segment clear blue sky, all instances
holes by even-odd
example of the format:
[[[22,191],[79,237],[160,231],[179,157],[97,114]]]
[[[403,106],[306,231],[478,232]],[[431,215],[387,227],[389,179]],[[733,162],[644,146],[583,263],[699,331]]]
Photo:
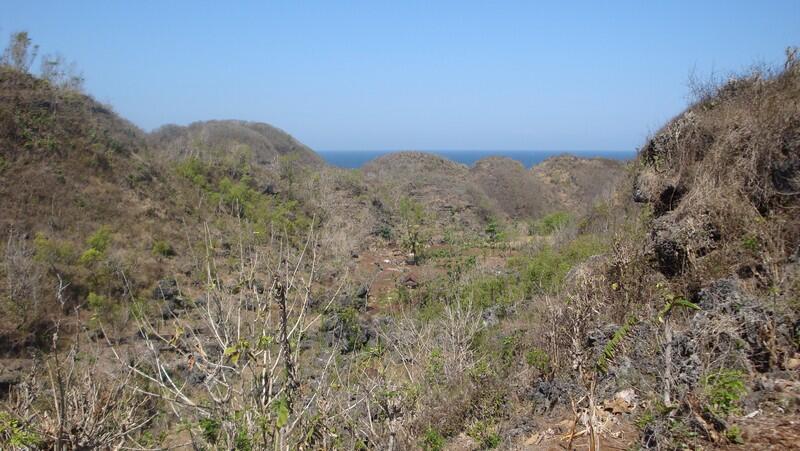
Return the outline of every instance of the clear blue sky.
[[[672,1],[588,2],[386,1],[187,2],[171,1],[0,1],[0,6],[0,43],[4,46],[11,31],[27,30],[44,53],[58,51],[83,68],[88,92],[146,130],[168,123],[185,124],[197,120],[231,118],[268,122],[284,129],[315,149],[536,149],[541,150],[632,149],[687,104],[687,80],[692,70],[703,77],[740,70],[756,63],[780,64],[787,45],[800,45],[800,1]]]

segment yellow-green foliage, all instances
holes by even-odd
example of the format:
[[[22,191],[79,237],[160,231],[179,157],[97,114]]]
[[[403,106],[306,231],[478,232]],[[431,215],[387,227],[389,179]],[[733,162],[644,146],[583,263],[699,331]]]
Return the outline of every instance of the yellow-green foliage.
[[[250,168],[248,164],[241,168],[236,168],[234,172],[242,174],[237,180],[227,176],[217,177],[216,174],[224,171],[197,158],[189,158],[177,166],[178,173],[203,190],[208,196],[212,204],[223,207],[225,211],[235,216],[247,219],[259,227],[259,233],[265,235],[272,230],[281,233],[285,232],[290,236],[308,227],[311,221],[300,209],[297,202],[293,200],[286,200],[264,195],[254,188],[255,182],[249,174]]]
[[[738,412],[741,398],[748,392],[745,386],[744,373],[738,370],[724,369],[708,375],[703,378],[703,386],[710,410],[718,414],[725,416]]]
[[[429,427],[423,437],[421,444],[421,448],[426,451],[440,451],[444,449],[445,441],[444,437],[436,430]]]
[[[98,230],[91,235],[86,241],[88,248],[79,258],[79,263],[85,266],[90,266],[99,262],[105,258],[106,252],[111,241],[111,229],[106,226],[101,226]]]
[[[461,290],[461,297],[472,302],[473,305],[482,309],[495,305],[507,305],[515,301],[521,300],[525,294],[521,286],[514,277],[508,276],[484,276],[476,279],[465,285]]]
[[[532,230],[535,234],[546,236],[564,228],[572,221],[572,216],[566,212],[555,212],[547,215],[534,223]]]
[[[550,367],[550,359],[546,352],[538,348],[534,347],[525,354],[526,362],[528,365],[539,370],[541,372],[546,372]]]
[[[93,314],[92,318],[93,322],[98,322],[98,321],[106,323],[115,321],[120,311],[119,305],[107,297],[91,292],[87,295],[87,303]]]
[[[500,435],[497,432],[497,427],[490,420],[476,420],[471,426],[467,432],[467,434],[481,444],[482,449],[493,449],[500,445],[501,439]]]
[[[581,235],[560,248],[552,246],[546,246],[529,258],[519,258],[512,261],[511,265],[519,269],[521,274],[521,278],[525,293],[529,295],[541,292],[551,292],[560,286],[569,270],[591,256],[603,253],[607,250],[607,245],[598,237],[594,235]]]
[[[51,265],[60,264],[73,264],[75,257],[75,251],[70,243],[53,239],[49,239],[44,233],[40,232],[34,237],[35,260]]]
[[[489,242],[498,242],[503,240],[505,235],[501,228],[500,224],[493,218],[489,223],[485,229]]]
[[[194,184],[202,188],[207,188],[207,177],[210,171],[208,166],[200,158],[192,157],[185,160],[177,166],[177,172]]]
[[[0,444],[3,448],[14,449],[30,449],[37,448],[41,442],[41,438],[35,433],[31,431],[10,415],[4,412],[0,412]]]
[[[417,260],[420,249],[424,240],[423,235],[422,227],[425,221],[425,210],[423,205],[413,199],[406,197],[400,198],[399,209],[399,213],[402,225],[403,233],[403,237],[402,244],[405,249],[413,254],[413,259]]]

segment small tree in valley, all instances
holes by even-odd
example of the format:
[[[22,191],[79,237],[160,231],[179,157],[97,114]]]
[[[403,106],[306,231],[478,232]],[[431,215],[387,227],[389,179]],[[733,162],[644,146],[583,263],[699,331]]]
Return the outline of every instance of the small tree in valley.
[[[418,259],[419,253],[423,240],[423,227],[425,219],[424,207],[418,202],[408,197],[404,197],[400,200],[399,209],[403,234],[402,247],[411,254],[411,259],[412,263],[416,264]]]

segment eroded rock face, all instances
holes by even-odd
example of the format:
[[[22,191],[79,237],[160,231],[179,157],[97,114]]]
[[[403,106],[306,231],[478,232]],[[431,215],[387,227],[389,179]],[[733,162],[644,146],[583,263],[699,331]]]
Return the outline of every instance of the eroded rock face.
[[[656,268],[663,274],[669,278],[680,275],[686,270],[691,259],[702,257],[716,249],[721,238],[720,233],[708,213],[681,215],[671,213],[654,221],[651,231],[650,243],[655,259]]]
[[[701,289],[697,295],[696,304],[702,309],[691,317],[688,327],[676,334],[672,342],[673,350],[673,372],[678,392],[684,392],[696,386],[707,371],[717,371],[721,368],[751,370],[762,373],[780,370],[787,355],[794,349],[793,338],[793,323],[788,317],[770,310],[767,303],[744,292],[736,278],[719,279]]]
[[[658,270],[667,277],[674,277],[683,273],[686,267],[688,259],[688,254],[683,243],[680,242],[679,233],[670,223],[661,223],[660,227],[656,226],[653,228],[651,236],[652,245],[656,259],[656,265]]]
[[[5,398],[9,393],[13,387],[21,383],[30,372],[34,365],[34,361],[30,359],[3,359],[0,363],[0,399]]]
[[[353,352],[362,348],[378,337],[375,324],[367,320],[358,318],[352,311],[343,310],[341,311],[333,312],[327,316],[321,325],[320,330],[324,335],[326,344],[330,347],[338,347],[341,353],[345,354]]]
[[[569,405],[571,397],[580,389],[572,382],[566,381],[562,379],[554,379],[552,380],[539,380],[529,391],[528,396],[534,403],[534,413],[538,415],[544,414],[550,411],[555,407],[559,405]]]

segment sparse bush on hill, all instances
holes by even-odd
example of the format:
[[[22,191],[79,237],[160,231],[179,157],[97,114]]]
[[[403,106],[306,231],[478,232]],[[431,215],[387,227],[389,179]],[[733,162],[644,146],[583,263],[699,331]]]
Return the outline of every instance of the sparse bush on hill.
[[[0,64],[5,65],[22,72],[27,73],[36,58],[39,49],[38,45],[34,45],[31,39],[26,31],[22,31],[12,33],[9,38],[9,42],[0,59]]]

